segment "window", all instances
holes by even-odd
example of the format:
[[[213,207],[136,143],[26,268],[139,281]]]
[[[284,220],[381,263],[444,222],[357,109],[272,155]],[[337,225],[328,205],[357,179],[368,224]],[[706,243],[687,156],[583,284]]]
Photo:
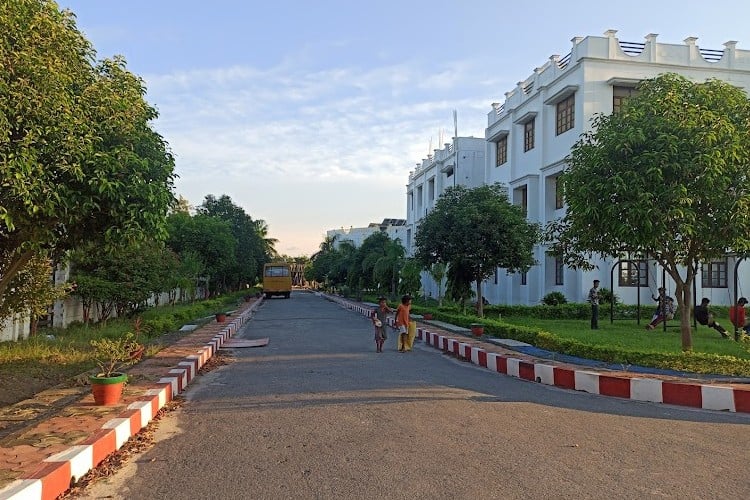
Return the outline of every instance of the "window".
[[[499,166],[507,162],[507,135],[497,141],[496,146],[497,146],[496,159],[496,166]]]
[[[499,280],[499,272],[497,268],[496,267],[494,274],[494,284],[497,285]]]
[[[646,261],[628,261],[619,263],[619,275],[618,284],[622,287],[648,287],[648,267]]]
[[[286,277],[290,276],[290,270],[288,266],[267,266],[265,270],[265,277]]]
[[[707,288],[727,288],[728,265],[726,257],[725,259],[719,259],[703,264],[702,269],[702,287]]]
[[[562,209],[564,204],[563,188],[562,183],[559,176],[554,179],[555,187],[555,209]]]
[[[525,123],[524,124],[524,152],[528,151],[534,148],[534,130],[535,118],[533,118]]]
[[[435,179],[433,178],[428,181],[428,199],[431,203],[435,200]]]
[[[564,285],[564,259],[560,256],[555,256],[555,285]]]
[[[521,275],[521,285],[527,285],[527,272],[522,272]]]
[[[574,126],[574,122],[575,94],[572,94],[567,98],[557,103],[556,122],[556,135],[559,135],[573,128]]]
[[[637,95],[637,90],[631,87],[627,87],[615,86],[613,89],[613,113],[619,113],[627,99],[633,96]]]
[[[524,185],[513,190],[513,204],[520,206],[523,210],[524,215],[526,215],[528,211],[528,186]]]

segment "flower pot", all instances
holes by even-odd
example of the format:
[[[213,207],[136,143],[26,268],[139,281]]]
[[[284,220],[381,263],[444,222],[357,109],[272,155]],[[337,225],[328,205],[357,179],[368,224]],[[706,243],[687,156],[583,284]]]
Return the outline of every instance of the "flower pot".
[[[423,319],[428,320],[433,320],[433,314],[431,313],[424,313],[423,315]]]
[[[471,331],[474,336],[479,337],[483,335],[484,333],[484,326],[480,324],[471,324]]]
[[[114,405],[120,402],[122,395],[124,385],[127,380],[127,374],[121,373],[114,373],[111,377],[95,376],[90,376],[89,378],[91,385],[95,404],[100,405]]]
[[[218,323],[222,323],[226,321],[226,314],[224,313],[216,313],[215,316],[216,320]]]

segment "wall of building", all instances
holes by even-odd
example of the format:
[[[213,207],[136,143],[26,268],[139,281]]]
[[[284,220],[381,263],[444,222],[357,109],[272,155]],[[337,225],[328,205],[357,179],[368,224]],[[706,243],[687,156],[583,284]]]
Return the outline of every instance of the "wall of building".
[[[565,167],[565,158],[581,134],[590,129],[592,117],[597,113],[612,113],[614,87],[633,87],[641,80],[673,71],[696,81],[719,78],[746,90],[750,88],[750,51],[738,50],[734,41],[726,42],[722,49],[702,49],[693,37],[686,38],[682,44],[658,43],[656,34],[648,34],[642,42],[620,41],[613,29],[600,36],[576,37],[571,40],[570,52],[564,56],[554,55],[506,94],[503,102],[494,102],[488,116],[483,147],[485,162],[482,171],[483,182],[492,183],[498,182],[508,186],[510,200],[519,205],[526,199],[527,218],[543,225],[564,215],[564,209],[556,206],[556,177]],[[483,290],[490,303],[536,304],[549,292],[560,291],[570,300],[580,302],[585,300],[593,279],[600,279],[604,287],[611,288],[627,303],[641,302],[651,304],[651,296],[662,283],[662,270],[649,262],[649,287],[619,287],[615,271],[613,286],[610,276],[614,261],[607,259],[594,262],[599,269],[589,272],[563,269],[563,285],[556,284],[557,269],[555,259],[547,255],[545,246],[538,245],[534,252],[538,264],[527,273],[524,285],[520,274],[507,274],[503,269],[484,283]],[[420,212],[412,209],[410,199],[431,175],[435,175],[449,160],[451,150],[436,150],[432,157],[422,161],[410,175],[407,187],[407,224],[412,231],[429,206]],[[557,102],[574,95],[574,127],[558,135],[556,130]],[[731,283],[728,288],[697,289],[697,296],[710,298],[714,304],[728,304],[736,300]],[[524,152],[524,125],[534,120],[534,148]],[[507,141],[507,162],[496,166],[497,141],[504,137]],[[423,281],[426,294],[435,294],[435,283],[426,275]],[[750,265],[740,265],[740,284],[750,278]],[[474,187],[478,181],[478,174],[463,184]],[[666,288],[673,293],[675,285],[666,279]],[[413,233],[408,250],[413,253]],[[733,270],[734,262],[731,258],[727,269]]]

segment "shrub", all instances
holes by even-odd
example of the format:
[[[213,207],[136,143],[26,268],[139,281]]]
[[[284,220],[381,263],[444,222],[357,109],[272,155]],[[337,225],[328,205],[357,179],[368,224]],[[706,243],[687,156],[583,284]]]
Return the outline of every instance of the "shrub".
[[[558,291],[554,291],[549,293],[543,297],[542,302],[543,304],[551,306],[556,306],[562,304],[566,304],[567,300],[564,294]]]
[[[617,305],[619,302],[619,297],[610,290],[606,288],[601,288],[599,291],[600,303],[605,304],[612,304]]]

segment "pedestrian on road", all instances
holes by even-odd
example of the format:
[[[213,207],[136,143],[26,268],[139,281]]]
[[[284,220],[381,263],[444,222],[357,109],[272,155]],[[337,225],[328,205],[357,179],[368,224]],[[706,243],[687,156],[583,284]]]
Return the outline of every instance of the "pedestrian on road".
[[[705,326],[707,326],[716,330],[720,333],[723,338],[729,338],[727,330],[715,321],[714,315],[709,311],[708,306],[711,300],[707,298],[703,298],[700,305],[696,306],[694,311],[694,315],[697,322]]]
[[[398,330],[398,352],[405,352],[408,344],[408,329],[410,318],[411,303],[412,299],[410,295],[404,295],[401,299],[401,303],[396,310],[395,325]]]
[[[394,312],[392,309],[388,307],[387,302],[385,297],[382,296],[378,298],[378,308],[374,310],[371,317],[375,328],[375,334],[376,352],[380,353],[383,352],[383,346],[384,342],[387,338],[386,328],[387,322],[387,315]]]
[[[593,285],[589,292],[588,296],[588,300],[591,304],[592,311],[591,318],[591,329],[598,329],[598,312],[600,299],[599,288],[600,280],[593,280]]]

